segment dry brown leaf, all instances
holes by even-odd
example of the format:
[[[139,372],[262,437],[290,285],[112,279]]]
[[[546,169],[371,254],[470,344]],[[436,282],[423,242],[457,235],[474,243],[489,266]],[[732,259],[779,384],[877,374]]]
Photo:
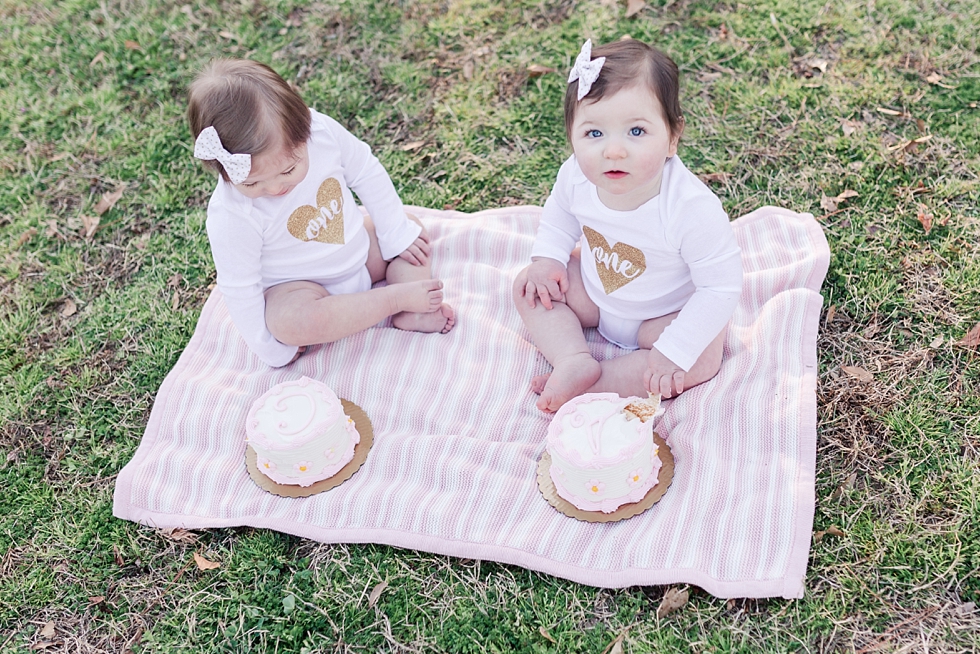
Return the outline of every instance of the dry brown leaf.
[[[73,315],[77,312],[77,305],[73,300],[69,298],[64,303],[61,309],[60,314],[63,318],[67,318]]]
[[[826,325],[832,322],[835,316],[836,312],[836,305],[832,305],[828,308],[825,320],[825,325]]]
[[[202,556],[199,552],[194,552],[193,557],[196,564],[199,570],[204,571],[215,569],[220,567],[220,563],[211,561]]]
[[[462,70],[463,77],[468,80],[472,78],[474,74],[475,70],[475,65],[472,60],[468,60],[463,63]]]
[[[117,546],[114,543],[113,548],[114,560],[116,564],[120,567],[124,567],[125,563]]]
[[[956,342],[957,345],[970,348],[974,348],[980,345],[980,323],[976,324],[963,338]]]
[[[104,63],[107,54],[103,51],[98,52],[88,65],[93,68],[95,65],[100,63]]]
[[[625,16],[628,18],[633,16],[640,12],[646,5],[646,2],[643,0],[627,0],[627,6]]]
[[[899,111],[886,108],[882,107],[878,107],[876,110],[880,113],[887,115],[906,118],[911,118],[910,114],[904,111]]]
[[[723,76],[723,74],[719,72],[707,72],[706,71],[698,73],[698,80],[706,83],[715,81]]]
[[[47,639],[50,639],[54,637],[56,632],[55,625],[53,621],[48,621],[39,632],[40,637]]]
[[[845,137],[849,137],[860,127],[860,123],[856,121],[844,120],[841,124],[841,128],[843,133]]]
[[[19,248],[25,244],[33,238],[37,233],[37,228],[32,227],[22,233],[19,237],[16,244],[16,248]]]
[[[374,607],[377,602],[384,591],[388,586],[388,581],[382,581],[374,587],[369,596],[368,601],[368,607],[370,608]]]
[[[194,544],[198,542],[199,536],[192,532],[182,528],[173,528],[169,529],[158,529],[157,533],[169,540],[185,544]]]
[[[399,149],[402,151],[410,151],[418,149],[425,145],[425,141],[414,141],[402,145]]]
[[[82,215],[81,218],[83,226],[83,234],[86,239],[90,239],[94,235],[98,228],[101,218],[98,216],[94,216]]]
[[[527,67],[528,76],[532,78],[536,78],[547,74],[556,72],[555,68],[545,66],[538,64],[532,64]]]
[[[931,342],[929,346],[931,349],[935,349],[941,346],[944,341],[944,337],[941,335],[939,335]]]
[[[841,366],[841,368],[845,373],[861,382],[865,383],[873,381],[874,378],[872,374],[863,368],[855,366]]]
[[[820,207],[828,212],[832,212],[836,211],[838,206],[836,198],[833,198],[826,195],[822,195],[820,202]]]
[[[63,240],[65,238],[58,229],[57,220],[55,219],[51,219],[45,222],[45,226],[46,224],[45,236],[49,238],[56,237]]]
[[[223,30],[218,32],[220,37],[230,40],[238,40],[237,35],[225,30]]]
[[[102,197],[93,210],[100,216],[104,214],[112,208],[118,201],[121,197],[125,189],[125,184],[116,190],[110,193],[104,193]]]
[[[936,72],[933,72],[926,77],[926,81],[931,84],[938,85],[944,77]]]
[[[539,633],[547,640],[553,644],[557,644],[557,642],[543,626],[539,626]]]
[[[172,311],[176,311],[179,307],[179,290],[175,288],[171,301],[171,305]]]
[[[43,650],[56,645],[60,643],[53,641],[44,640],[46,641],[40,641],[30,646],[28,649],[34,651],[38,651]]]
[[[824,530],[816,531],[813,535],[813,541],[816,543],[821,541],[826,536],[842,537],[846,534],[838,527],[833,525]]]
[[[657,610],[657,617],[662,618],[675,612],[687,604],[689,597],[689,593],[687,589],[680,589],[673,587],[667,590]]]
[[[724,183],[731,177],[731,173],[721,172],[716,172],[712,173],[702,174],[698,176],[704,183]]]
[[[927,212],[927,208],[925,205],[919,204],[919,208],[917,214],[917,218],[923,228],[926,235],[930,233],[933,223],[933,214]]]
[[[838,194],[837,199],[838,201],[842,201],[852,197],[856,197],[860,194],[853,190],[847,189]]]
[[[136,42],[131,40],[127,40],[123,42],[125,48],[131,50],[141,50],[140,45]]]
[[[89,596],[88,599],[90,605],[99,605],[105,602],[105,596]]]
[[[812,69],[818,70],[822,73],[825,73],[829,62],[827,60],[820,58],[813,58],[809,60],[809,64]]]
[[[624,630],[612,641],[608,644],[601,654],[622,654],[622,643],[627,632]]]

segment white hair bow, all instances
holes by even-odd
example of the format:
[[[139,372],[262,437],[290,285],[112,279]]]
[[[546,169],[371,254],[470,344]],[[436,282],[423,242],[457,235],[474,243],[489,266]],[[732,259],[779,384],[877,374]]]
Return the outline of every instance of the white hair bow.
[[[194,157],[204,160],[217,160],[224,168],[232,184],[241,184],[246,180],[250,172],[251,164],[251,154],[233,154],[225,149],[216,130],[212,125],[201,131],[195,142]]]
[[[576,59],[575,63],[570,72],[568,80],[569,85],[577,79],[579,81],[577,93],[577,98],[580,102],[584,96],[585,97],[598,77],[606,57],[600,57],[594,60],[591,59],[591,51],[592,47],[591,38],[584,43],[580,52]]]

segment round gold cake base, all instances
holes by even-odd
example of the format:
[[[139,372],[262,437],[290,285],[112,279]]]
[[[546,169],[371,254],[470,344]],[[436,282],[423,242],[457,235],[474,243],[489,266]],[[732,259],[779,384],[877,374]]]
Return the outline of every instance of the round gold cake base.
[[[537,474],[539,490],[547,501],[557,510],[565,515],[582,521],[600,523],[620,521],[637,515],[647,510],[660,500],[672,482],[674,470],[674,458],[668,445],[658,434],[653,433],[654,441],[658,448],[658,455],[662,462],[657,482],[640,501],[622,505],[616,511],[609,513],[582,510],[558,495],[550,474],[551,460],[550,454],[545,450],[538,461]]]
[[[370,421],[365,412],[357,405],[341,398],[344,412],[353,420],[360,437],[359,443],[355,444],[353,458],[333,476],[308,486],[280,484],[271,479],[258,470],[256,462],[256,453],[250,445],[246,445],[245,463],[250,477],[260,488],[278,496],[294,498],[307,497],[330,490],[350,478],[364,463],[373,444],[373,429]]]

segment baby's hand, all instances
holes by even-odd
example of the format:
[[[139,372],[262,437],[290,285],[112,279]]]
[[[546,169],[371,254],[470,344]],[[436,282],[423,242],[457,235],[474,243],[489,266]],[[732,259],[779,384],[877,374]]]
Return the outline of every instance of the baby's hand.
[[[428,235],[424,228],[422,232],[419,236],[408,248],[398,255],[401,258],[416,266],[424,265],[428,262],[431,250],[428,240]]]
[[[545,309],[550,310],[553,306],[552,301],[563,300],[569,285],[566,267],[558,261],[547,257],[541,257],[535,259],[527,269],[527,277],[524,287],[523,293],[530,307],[535,307],[535,297],[539,298]]]
[[[683,392],[684,386],[685,371],[677,366],[668,358],[654,347],[649,350],[648,361],[648,366],[644,374],[644,384],[650,393],[660,393],[663,398],[672,398],[672,386],[675,395]]]

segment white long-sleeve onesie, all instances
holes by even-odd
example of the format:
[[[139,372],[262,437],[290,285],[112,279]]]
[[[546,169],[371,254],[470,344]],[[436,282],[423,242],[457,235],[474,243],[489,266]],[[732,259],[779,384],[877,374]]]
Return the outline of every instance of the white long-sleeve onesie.
[[[355,190],[375,225],[383,258],[390,260],[405,250],[422,232],[418,224],[409,220],[388,174],[366,144],[356,138],[333,119],[311,109],[311,135],[308,142],[309,169],[304,179],[285,196],[249,199],[236,190],[232,184],[220,178],[208,204],[207,231],[217,272],[217,283],[233,321],[251,350],[269,365],[279,367],[291,361],[298,349],[277,341],[266,327],[264,291],[272,286],[289,281],[308,280],[330,287],[352,289],[351,278],[365,279],[369,240],[361,213],[350,190]]]
[[[544,207],[531,257],[550,257],[566,265],[577,242],[582,244],[581,269],[587,293],[600,309],[600,332],[608,339],[626,347],[637,348],[635,332],[630,343],[609,333],[617,320],[637,325],[642,321],[679,311],[678,315],[654,344],[658,351],[687,372],[730,319],[741,293],[743,272],[740,251],[721,201],[675,156],[666,162],[659,194],[633,211],[614,211],[601,203],[596,186],[588,181],[573,155],[562,166],[551,194]]]

